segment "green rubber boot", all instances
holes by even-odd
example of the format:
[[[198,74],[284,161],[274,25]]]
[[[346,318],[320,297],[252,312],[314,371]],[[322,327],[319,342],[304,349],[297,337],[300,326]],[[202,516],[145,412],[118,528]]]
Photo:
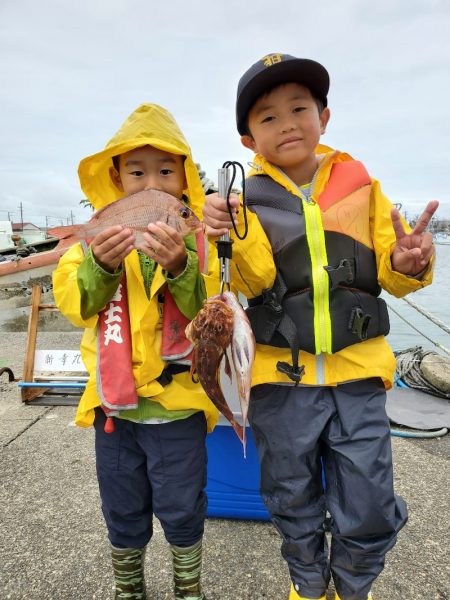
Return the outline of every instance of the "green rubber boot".
[[[111,546],[112,563],[115,577],[115,600],[146,600],[143,564],[145,555],[145,548],[140,549],[128,548],[122,549]]]
[[[200,582],[202,554],[202,540],[200,540],[192,546],[184,548],[172,545],[170,546],[173,557],[173,565],[174,587],[175,600],[207,600],[202,591]]]

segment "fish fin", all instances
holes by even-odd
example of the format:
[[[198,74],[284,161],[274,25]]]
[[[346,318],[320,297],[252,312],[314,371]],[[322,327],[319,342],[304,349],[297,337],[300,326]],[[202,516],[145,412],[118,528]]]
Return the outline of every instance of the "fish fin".
[[[85,225],[72,225],[70,226],[64,226],[53,228],[48,230],[48,234],[59,239],[59,242],[56,248],[61,248],[70,246],[84,238]]]
[[[232,380],[232,372],[230,362],[227,354],[225,354],[225,363],[224,368],[225,372],[228,377],[231,382]]]
[[[239,439],[244,446],[245,444],[245,432],[243,427],[234,418],[230,420],[233,429],[236,433]]]
[[[196,367],[196,363],[195,354],[194,354],[191,365],[190,370],[190,374],[192,382],[197,383],[199,383],[199,379],[197,373]]]

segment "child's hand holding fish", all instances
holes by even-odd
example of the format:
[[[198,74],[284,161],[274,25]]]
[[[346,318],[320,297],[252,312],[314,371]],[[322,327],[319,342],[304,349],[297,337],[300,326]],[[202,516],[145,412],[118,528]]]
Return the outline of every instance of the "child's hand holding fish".
[[[129,254],[134,247],[135,241],[135,235],[131,229],[119,225],[115,225],[104,230],[97,234],[92,241],[91,246],[93,254],[97,263],[106,271],[113,273],[121,263],[124,258]]]
[[[160,264],[162,268],[168,272],[175,278],[185,270],[187,259],[187,254],[183,238],[178,231],[169,225],[160,221],[148,224],[148,232],[144,232],[143,236],[145,243],[140,245],[139,249]]]

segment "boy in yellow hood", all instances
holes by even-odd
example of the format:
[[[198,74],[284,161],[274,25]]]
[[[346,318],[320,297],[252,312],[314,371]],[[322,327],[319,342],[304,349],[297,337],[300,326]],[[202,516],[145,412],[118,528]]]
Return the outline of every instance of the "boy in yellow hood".
[[[389,425],[385,409],[385,389],[391,387],[396,360],[384,337],[390,329],[386,305],[379,297],[382,288],[398,297],[431,283],[434,255],[431,233],[424,231],[439,203],[431,201],[412,232],[361,163],[349,155],[318,144],[331,115],[326,103],[330,79],[325,67],[314,61],[281,54],[269,54],[250,67],[239,81],[236,106],[237,125],[243,145],[257,154],[245,186],[248,208],[248,241],[256,248],[270,244],[271,251],[258,266],[262,293],[251,293],[258,285],[240,287],[249,299],[248,314],[257,342],[249,416],[261,463],[261,494],[282,538],[282,554],[288,564],[292,583],[289,600],[324,599],[331,574],[340,600],[368,600],[373,582],[382,570],[386,553],[395,543],[397,534],[408,518],[405,502],[394,494]],[[208,235],[220,236],[232,227],[225,201],[216,195],[207,196],[203,214]],[[331,547],[329,556],[325,527],[326,512],[331,513]],[[235,269],[244,272],[243,256],[234,256]],[[231,198],[231,204],[236,212],[239,198]]]
[[[179,345],[164,351],[164,345],[174,331],[174,319],[193,319],[206,297],[206,285],[214,286],[214,282],[200,271],[202,235],[182,237],[175,229],[162,221],[149,225],[144,237],[146,243],[135,249],[135,237],[132,231],[120,225],[111,227],[93,238],[89,246],[74,244],[61,259],[52,277],[56,305],[74,325],[85,328],[81,346],[83,360],[89,373],[89,380],[77,410],[76,421],[81,427],[95,426],[97,472],[103,512],[110,540],[115,581],[115,599],[145,599],[143,568],[145,548],[151,538],[153,514],[159,518],[173,555],[175,599],[205,600],[200,581],[202,542],[206,509],[206,434],[217,422],[217,411],[198,384],[192,382],[189,372],[189,348],[183,335],[184,327],[178,327]],[[186,202],[199,215],[204,199],[203,188],[188,145],[176,122],[167,110],[153,104],[143,104],[134,111],[102,151],[81,161],[79,168],[81,187],[93,206],[98,209],[124,196],[149,189],[160,190]],[[103,344],[102,322],[117,326],[119,321],[122,329]],[[115,395],[135,398],[123,408],[110,403]],[[129,371],[122,375],[123,365],[129,363]],[[122,351],[127,339],[130,344],[129,351]],[[163,332],[167,321],[170,330]]]

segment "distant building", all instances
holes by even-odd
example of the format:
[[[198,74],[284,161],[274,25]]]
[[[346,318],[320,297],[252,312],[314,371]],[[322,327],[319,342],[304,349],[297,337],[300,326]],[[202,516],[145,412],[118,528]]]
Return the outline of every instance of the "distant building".
[[[0,221],[0,249],[12,248],[14,244],[11,238],[13,234],[11,223],[10,221]]]
[[[22,223],[12,223],[12,233],[21,236],[21,242],[27,244],[32,244],[41,241],[45,240],[47,236],[45,230],[40,228],[34,224],[27,222]]]

